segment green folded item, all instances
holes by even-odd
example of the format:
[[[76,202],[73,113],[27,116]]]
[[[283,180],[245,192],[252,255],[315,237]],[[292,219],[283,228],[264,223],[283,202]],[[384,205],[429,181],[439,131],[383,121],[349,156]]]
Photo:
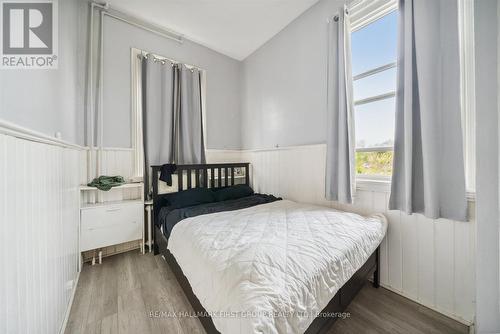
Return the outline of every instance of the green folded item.
[[[99,189],[99,190],[108,191],[113,187],[119,186],[125,183],[124,177],[120,176],[100,176],[98,177],[93,179],[93,181],[88,184],[88,186],[95,187]]]

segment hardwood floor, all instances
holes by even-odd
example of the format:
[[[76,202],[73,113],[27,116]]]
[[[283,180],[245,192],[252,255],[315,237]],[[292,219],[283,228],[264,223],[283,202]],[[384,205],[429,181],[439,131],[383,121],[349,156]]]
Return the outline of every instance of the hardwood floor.
[[[456,321],[418,304],[406,298],[392,292],[381,287],[377,289],[373,287],[371,283],[367,283],[351,303],[346,311],[352,316],[345,320],[337,320],[328,334],[336,334],[347,333],[351,334],[366,333],[380,334],[385,333],[399,333],[403,334],[412,333],[418,334],[459,333],[469,333],[468,327]]]
[[[103,259],[103,265],[85,265],[81,273],[74,301],[65,334],[131,333],[135,334],[162,333],[190,334],[205,333],[197,318],[183,317],[174,318],[162,316],[157,312],[189,312],[191,307],[165,261],[159,256],[154,257],[150,254],[142,255],[137,250]],[[468,333],[468,327],[382,288],[376,289],[367,284],[346,310],[351,316],[343,320],[338,320],[328,334],[395,333],[426,333]]]

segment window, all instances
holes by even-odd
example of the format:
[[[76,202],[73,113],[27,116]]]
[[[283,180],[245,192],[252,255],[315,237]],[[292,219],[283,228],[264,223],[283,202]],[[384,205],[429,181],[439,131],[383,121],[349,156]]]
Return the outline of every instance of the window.
[[[394,5],[390,8],[386,7],[384,12],[376,11],[367,16],[363,16],[363,23],[357,26],[353,21],[352,44],[352,70],[353,76],[356,148],[356,170],[358,175],[379,176],[389,177],[392,173],[392,166],[395,124],[395,100],[396,78],[397,42],[397,12]]]

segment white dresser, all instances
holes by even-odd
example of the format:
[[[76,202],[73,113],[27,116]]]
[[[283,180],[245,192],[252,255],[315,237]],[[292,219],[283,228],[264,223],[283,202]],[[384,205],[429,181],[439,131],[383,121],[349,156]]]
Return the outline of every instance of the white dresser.
[[[81,213],[80,238],[80,251],[86,251],[118,244],[143,238],[144,214],[144,204],[140,201],[125,201],[121,202],[104,203],[82,208]]]
[[[142,194],[143,190],[143,183],[136,184],[127,184],[113,188],[108,192],[100,191],[93,187],[83,186],[81,188],[82,198],[80,212],[79,247],[80,253],[95,250],[96,254],[100,254],[100,250],[108,247],[134,241],[140,241],[140,250],[144,253],[144,241],[145,237],[144,224],[144,202]],[[130,196],[131,190],[133,195]]]

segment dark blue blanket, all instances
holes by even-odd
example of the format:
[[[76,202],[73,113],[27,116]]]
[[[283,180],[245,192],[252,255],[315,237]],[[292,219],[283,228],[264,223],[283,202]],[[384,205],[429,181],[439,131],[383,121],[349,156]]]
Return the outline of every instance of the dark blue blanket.
[[[158,216],[159,220],[159,225],[163,226],[163,232],[168,240],[170,233],[175,225],[182,220],[186,218],[193,217],[205,214],[227,211],[231,211],[250,207],[261,204],[273,202],[281,199],[271,195],[257,194],[237,199],[210,203],[177,209],[166,206],[161,208]]]

